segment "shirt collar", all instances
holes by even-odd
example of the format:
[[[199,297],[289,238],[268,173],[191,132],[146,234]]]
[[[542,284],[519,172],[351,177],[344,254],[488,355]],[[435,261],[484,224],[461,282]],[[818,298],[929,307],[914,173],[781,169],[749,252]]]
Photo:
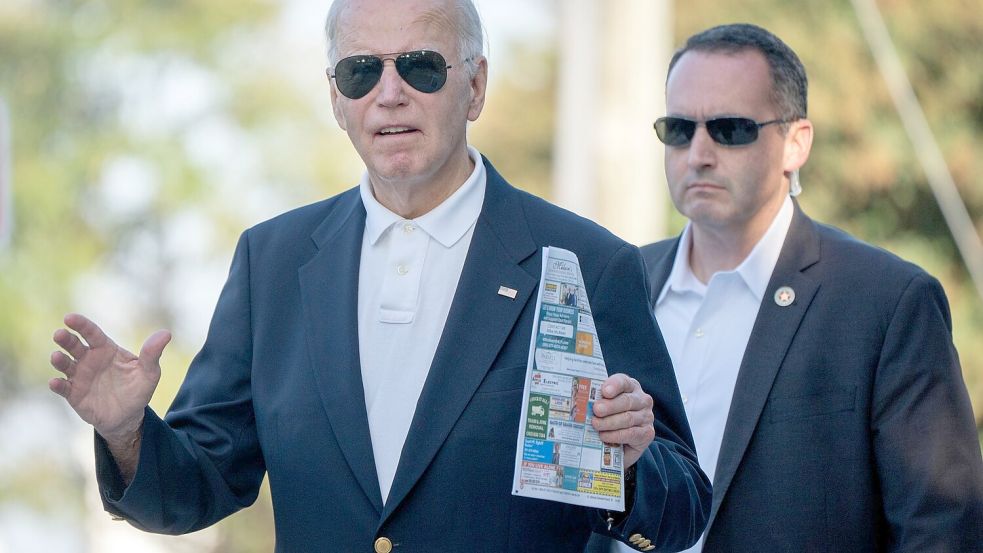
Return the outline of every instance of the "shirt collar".
[[[680,237],[670,274],[656,302],[658,306],[671,290],[680,293],[693,292],[703,296],[707,286],[699,281],[690,269],[689,254],[691,247],[692,236],[691,223],[687,222]]]
[[[454,245],[473,225],[479,216],[483,203],[486,185],[486,171],[480,154],[477,149],[468,145],[468,153],[475,166],[470,176],[453,194],[432,210],[412,221],[429,235],[448,248]],[[368,173],[365,172],[359,184],[360,195],[366,211],[365,234],[372,245],[376,244],[387,229],[406,220],[379,203],[372,192]]]
[[[766,232],[745,259],[735,270],[743,279],[756,298],[760,302],[764,295],[778,259],[792,220],[793,211],[793,204],[790,196],[786,196],[784,201],[778,213]]]
[[[743,280],[759,302],[763,297],[790,227],[794,209],[791,198],[787,196],[775,218],[765,233],[748,255],[734,270]],[[689,261],[692,238],[691,223],[688,222],[681,235],[670,274],[656,301],[656,305],[660,304],[670,291],[681,293],[691,292],[704,295],[707,287],[693,274]]]

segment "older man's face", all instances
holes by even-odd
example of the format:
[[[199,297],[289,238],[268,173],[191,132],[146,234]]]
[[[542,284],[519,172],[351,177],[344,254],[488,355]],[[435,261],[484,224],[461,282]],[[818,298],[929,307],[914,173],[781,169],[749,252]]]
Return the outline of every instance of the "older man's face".
[[[485,65],[482,59],[478,78],[470,79],[459,50],[452,2],[436,0],[354,0],[341,18],[338,45],[339,59],[358,54],[383,54],[432,49],[444,56],[450,68],[443,88],[433,93],[420,92],[409,85],[399,76],[392,61],[386,61],[381,79],[369,93],[358,99],[347,98],[332,84],[332,99],[335,115],[364,162],[374,183],[427,188],[458,177],[463,163],[470,170],[466,149],[466,123],[477,118],[483,105]]]

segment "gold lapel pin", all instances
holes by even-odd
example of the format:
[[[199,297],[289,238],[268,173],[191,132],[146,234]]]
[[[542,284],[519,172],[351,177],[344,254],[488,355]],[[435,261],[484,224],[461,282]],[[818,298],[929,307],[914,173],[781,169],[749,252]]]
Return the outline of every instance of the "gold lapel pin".
[[[795,292],[790,286],[782,286],[775,291],[774,300],[776,304],[782,307],[786,307],[792,304],[795,299]]]

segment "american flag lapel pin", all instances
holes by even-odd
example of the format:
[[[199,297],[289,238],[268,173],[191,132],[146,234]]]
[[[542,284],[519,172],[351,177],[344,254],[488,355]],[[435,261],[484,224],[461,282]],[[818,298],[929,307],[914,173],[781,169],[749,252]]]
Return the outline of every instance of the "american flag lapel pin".
[[[498,294],[502,296],[506,297],[512,300],[515,300],[517,296],[517,290],[515,289],[504,286],[500,286],[498,290]]]

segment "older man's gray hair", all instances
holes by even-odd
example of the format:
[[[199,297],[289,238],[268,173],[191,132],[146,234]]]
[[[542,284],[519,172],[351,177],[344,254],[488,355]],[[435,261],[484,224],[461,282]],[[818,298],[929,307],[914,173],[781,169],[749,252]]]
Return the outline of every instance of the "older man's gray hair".
[[[469,77],[473,77],[477,69],[476,61],[483,55],[483,29],[480,17],[472,0],[455,0],[453,9],[454,13],[447,15],[458,35],[458,52],[460,60],[447,60],[452,66],[463,61],[468,69]],[[326,17],[325,28],[328,62],[331,66],[338,61],[339,27],[341,16],[352,0],[336,0],[332,4]]]

